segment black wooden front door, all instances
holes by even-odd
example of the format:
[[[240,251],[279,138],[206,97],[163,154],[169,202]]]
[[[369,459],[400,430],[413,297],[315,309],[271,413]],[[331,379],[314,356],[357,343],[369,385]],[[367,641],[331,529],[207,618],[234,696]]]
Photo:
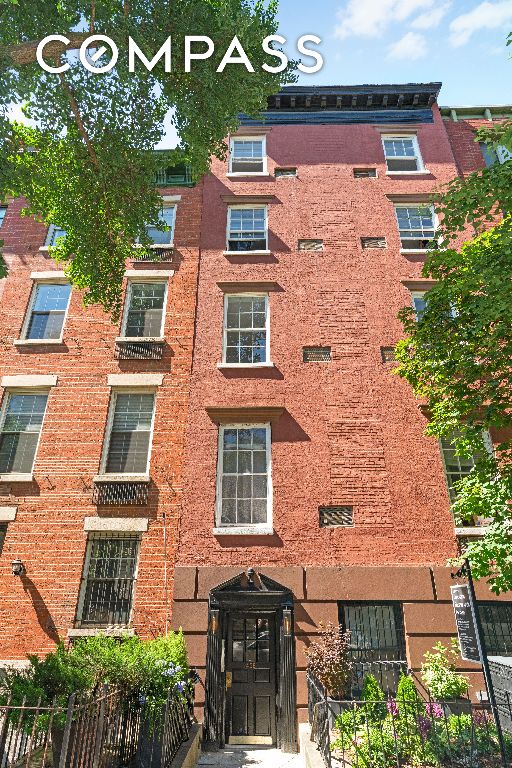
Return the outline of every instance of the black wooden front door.
[[[276,649],[275,614],[250,614],[232,614],[229,619],[226,655],[227,723],[227,740],[232,744],[276,744]]]

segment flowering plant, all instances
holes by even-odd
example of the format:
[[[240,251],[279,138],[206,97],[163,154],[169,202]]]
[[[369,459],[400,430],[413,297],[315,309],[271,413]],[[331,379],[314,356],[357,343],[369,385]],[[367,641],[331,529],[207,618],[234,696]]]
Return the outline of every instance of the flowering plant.
[[[322,630],[319,640],[308,647],[305,652],[308,659],[307,668],[309,673],[320,682],[331,696],[342,698],[349,692],[352,675],[352,664],[350,654],[350,633],[345,631],[342,626],[330,622],[325,625],[319,624]]]

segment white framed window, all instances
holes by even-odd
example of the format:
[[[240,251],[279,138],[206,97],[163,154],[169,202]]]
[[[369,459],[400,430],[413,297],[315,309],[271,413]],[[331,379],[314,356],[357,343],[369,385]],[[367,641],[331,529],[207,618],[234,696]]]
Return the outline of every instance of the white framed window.
[[[151,338],[163,336],[163,330],[167,291],[167,281],[144,281],[128,280],[126,299],[121,336],[129,338]]]
[[[0,206],[0,228],[3,224],[4,220],[7,209],[7,206]]]
[[[416,320],[420,320],[422,316],[426,309],[426,297],[427,291],[411,291],[412,301],[416,316]]]
[[[29,340],[61,340],[63,332],[71,294],[71,285],[66,282],[53,283],[49,282],[36,282],[33,287],[29,306],[22,331],[22,339]]]
[[[105,442],[101,473],[106,474],[140,475],[149,473],[150,458],[155,406],[155,392],[136,390],[132,391],[114,390],[112,394],[107,425]]]
[[[271,464],[271,424],[255,424],[249,425],[237,424],[220,426],[219,433],[218,466],[217,479],[217,513],[216,528],[250,528],[255,530],[271,525],[272,507]]]
[[[0,474],[31,474],[33,469],[48,399],[48,392],[21,391],[12,391],[6,390],[1,414],[0,445]]]
[[[227,248],[228,252],[254,252],[267,251],[268,243],[267,206],[263,205],[248,206],[229,206],[228,211],[228,227]]]
[[[431,247],[432,241],[435,236],[437,225],[436,217],[434,207],[429,204],[395,204],[395,212],[401,243],[401,251],[410,252],[424,251]]]
[[[407,134],[401,135],[383,135],[382,140],[387,168],[387,173],[393,173],[402,174],[424,172],[425,170],[417,137],[416,135]]]
[[[140,543],[140,536],[136,534],[111,532],[89,534],[87,544],[77,614],[77,622],[81,627],[93,626],[100,627],[112,625],[126,626],[130,623],[137,572]]]
[[[457,455],[453,439],[442,437],[439,441],[441,453],[449,495],[451,503],[455,503],[457,496],[457,489],[454,487],[457,482],[470,474],[477,461],[478,456],[462,457]],[[484,431],[483,436],[486,449],[491,454],[493,450],[491,436],[488,431]]]
[[[235,365],[248,365],[267,364],[270,359],[269,349],[270,341],[269,294],[226,294],[224,302],[224,330],[223,363]]]
[[[164,232],[156,228],[154,224],[148,224],[146,227],[146,231],[153,244],[161,246],[171,246],[174,241],[174,235],[176,212],[176,205],[167,205],[163,204],[159,218],[159,222],[163,223],[167,228]]]
[[[46,238],[45,242],[45,246],[53,246],[56,244],[56,240],[61,237],[66,237],[67,233],[65,230],[57,226],[58,225],[51,224],[48,229]]]
[[[267,174],[266,137],[262,136],[249,137],[248,135],[243,137],[232,137],[230,141],[229,166],[229,172],[232,174],[249,175],[258,174]]]

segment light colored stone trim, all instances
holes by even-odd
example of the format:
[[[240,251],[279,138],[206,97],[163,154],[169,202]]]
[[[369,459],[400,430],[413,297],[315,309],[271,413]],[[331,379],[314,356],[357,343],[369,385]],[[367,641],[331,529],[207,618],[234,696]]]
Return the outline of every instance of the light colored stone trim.
[[[274,535],[274,530],[272,526],[261,526],[257,528],[249,526],[242,526],[238,527],[232,526],[234,527],[222,527],[213,529],[213,536],[269,536]]]
[[[9,669],[22,670],[27,668],[31,665],[28,659],[16,660],[12,660],[8,659],[6,660],[0,660],[0,669]]]
[[[5,473],[0,475],[0,482],[33,482],[33,473]]]
[[[168,278],[174,274],[174,270],[170,269],[168,270],[160,269],[156,270],[138,269],[130,269],[125,271],[125,276],[129,278],[160,279],[164,278]]]
[[[182,196],[180,195],[162,195],[161,197],[163,202],[166,203],[177,203],[182,200]],[[164,186],[166,185],[161,185]]]
[[[483,537],[488,530],[486,526],[473,527],[467,526],[469,527],[455,527],[455,535],[458,537]]]
[[[135,533],[148,531],[148,518],[120,518],[91,516],[84,519],[84,531],[115,531]]]
[[[68,278],[66,276],[64,271],[52,270],[53,271],[33,272],[29,275],[31,279],[37,281],[42,281],[55,280],[69,282]]]
[[[11,522],[15,520],[17,513],[17,506],[0,506],[0,522]]]
[[[39,346],[63,345],[63,338],[57,339],[22,339],[14,340],[13,345],[22,347]]]
[[[134,629],[121,627],[107,627],[105,628],[77,628],[69,629],[67,633],[68,638],[73,638],[97,636],[130,637],[135,635]]]
[[[115,387],[156,387],[161,386],[163,382],[164,374],[108,374],[108,385]]]
[[[120,483],[145,482],[150,483],[150,477],[149,473],[138,474],[116,473],[105,473],[103,474],[99,474],[93,477],[93,483],[100,483],[113,482]]]
[[[1,380],[1,386],[5,388],[33,388],[52,387],[57,385],[58,378],[57,375],[15,375],[11,376],[4,376]]]

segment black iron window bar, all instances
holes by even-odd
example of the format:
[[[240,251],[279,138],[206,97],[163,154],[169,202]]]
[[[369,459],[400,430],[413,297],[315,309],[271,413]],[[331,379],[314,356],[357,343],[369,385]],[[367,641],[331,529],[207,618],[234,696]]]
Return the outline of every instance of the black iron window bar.
[[[133,260],[143,262],[168,262],[173,260],[174,256],[174,246],[162,245],[157,247],[156,246],[150,247],[147,250],[142,248],[134,248]]]
[[[136,337],[132,338],[116,338],[114,355],[117,360],[159,360],[162,358],[165,341],[160,338],[152,338],[140,339]]]
[[[99,506],[144,505],[148,504],[149,490],[149,483],[146,481],[94,481],[92,503]]]

